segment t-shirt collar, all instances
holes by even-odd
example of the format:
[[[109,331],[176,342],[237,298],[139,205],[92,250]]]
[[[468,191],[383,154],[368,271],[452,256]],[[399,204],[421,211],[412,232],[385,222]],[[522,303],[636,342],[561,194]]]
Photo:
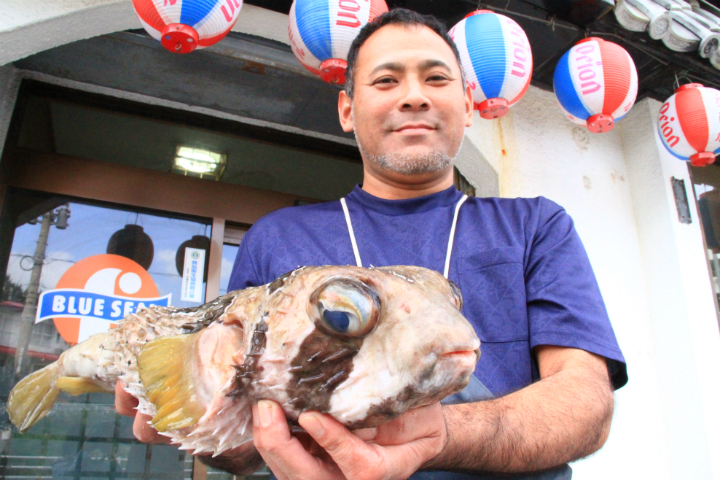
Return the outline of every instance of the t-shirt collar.
[[[365,208],[387,215],[399,215],[424,212],[437,208],[445,207],[453,205],[462,197],[462,193],[453,186],[445,190],[432,194],[410,199],[398,200],[389,200],[380,198],[372,195],[363,190],[360,185],[356,185],[352,192],[346,196],[347,200],[361,205]]]

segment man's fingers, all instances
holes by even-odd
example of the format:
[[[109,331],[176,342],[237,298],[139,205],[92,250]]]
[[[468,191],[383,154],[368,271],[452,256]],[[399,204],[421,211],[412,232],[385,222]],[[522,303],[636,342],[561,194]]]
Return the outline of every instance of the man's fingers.
[[[133,417],[136,413],[136,408],[138,404],[138,400],[124,390],[125,385],[123,381],[117,380],[115,388],[115,404],[117,412],[123,415]]]
[[[346,478],[355,478],[358,474],[372,472],[372,478],[385,478],[384,464],[381,457],[375,449],[371,447],[330,416],[320,414],[316,412],[307,412],[300,415],[298,422],[334,460]]]
[[[159,434],[155,428],[154,428],[148,423],[153,417],[137,412],[135,418],[133,425],[133,433],[140,442],[154,444],[171,444],[171,438]]]
[[[300,478],[309,478],[315,480],[323,480],[331,478],[336,467],[326,464],[306,451],[300,441],[291,435],[285,416],[279,405],[272,401],[262,400],[257,404],[253,406],[253,440],[256,447],[274,474],[281,480]]]
[[[148,422],[153,418],[151,416],[139,413],[136,409],[138,404],[138,400],[124,390],[125,385],[123,381],[117,380],[115,388],[115,404],[117,412],[124,416],[134,417],[133,428],[133,433],[137,440],[144,443],[159,444],[171,444],[171,438],[159,434]]]

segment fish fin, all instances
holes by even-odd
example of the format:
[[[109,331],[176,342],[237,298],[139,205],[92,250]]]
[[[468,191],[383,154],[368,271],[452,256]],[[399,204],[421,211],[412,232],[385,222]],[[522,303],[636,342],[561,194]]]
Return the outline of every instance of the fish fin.
[[[106,392],[107,390],[88,379],[75,377],[59,377],[56,382],[56,387],[63,391],[75,396],[87,393],[100,392]]]
[[[166,337],[157,339],[145,345],[138,357],[138,372],[142,383],[145,387],[148,400],[156,406],[156,413],[152,420],[152,425],[160,432],[164,432],[194,426],[205,413],[205,409],[197,403],[192,375],[192,369],[187,368],[188,362],[195,355],[195,341],[197,334],[186,334],[176,336]]]
[[[59,364],[55,362],[35,372],[21,380],[11,391],[8,400],[7,409],[11,422],[17,427],[20,432],[24,432],[46,415],[52,407],[61,390],[55,385],[59,374]]]

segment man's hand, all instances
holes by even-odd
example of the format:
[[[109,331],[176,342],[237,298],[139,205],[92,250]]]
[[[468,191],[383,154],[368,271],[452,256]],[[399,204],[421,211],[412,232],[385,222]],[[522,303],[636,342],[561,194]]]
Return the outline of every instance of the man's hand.
[[[138,412],[136,409],[138,405],[138,400],[124,390],[124,382],[118,381],[115,387],[115,404],[117,412],[124,416],[134,417],[133,430],[134,435],[139,442],[154,444],[171,444],[171,438],[159,434],[149,423],[152,417]]]
[[[352,480],[389,479],[405,479],[444,448],[447,438],[447,431],[441,407],[438,403],[412,410],[388,423],[375,428],[351,432],[330,416],[312,412],[304,412],[299,418],[299,422],[312,439],[299,438],[291,434],[283,411],[275,402],[263,400],[253,407],[253,438],[256,447],[274,474],[281,480],[310,479],[314,480],[347,479]]]

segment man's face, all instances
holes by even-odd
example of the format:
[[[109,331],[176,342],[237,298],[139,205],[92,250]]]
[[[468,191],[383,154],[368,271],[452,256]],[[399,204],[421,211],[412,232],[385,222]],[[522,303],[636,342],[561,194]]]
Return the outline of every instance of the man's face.
[[[340,121],[345,132],[354,131],[367,167],[401,175],[419,175],[447,169],[461,146],[465,126],[472,125],[472,97],[469,88],[463,89],[460,68],[451,49],[443,39],[428,27],[420,26],[386,25],[370,36],[359,50],[355,69],[354,100],[350,99],[341,91],[339,102]]]

